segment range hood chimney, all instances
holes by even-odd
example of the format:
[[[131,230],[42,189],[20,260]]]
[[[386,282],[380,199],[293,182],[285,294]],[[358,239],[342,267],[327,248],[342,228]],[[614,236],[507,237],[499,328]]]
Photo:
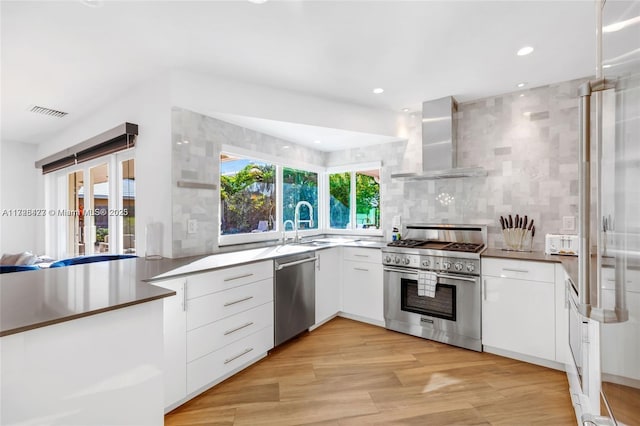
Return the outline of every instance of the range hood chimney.
[[[456,122],[457,104],[454,98],[450,96],[422,103],[422,172],[400,173],[394,174],[390,177],[411,180],[422,180],[452,178],[487,176],[487,171],[480,167],[457,168],[457,157]]]

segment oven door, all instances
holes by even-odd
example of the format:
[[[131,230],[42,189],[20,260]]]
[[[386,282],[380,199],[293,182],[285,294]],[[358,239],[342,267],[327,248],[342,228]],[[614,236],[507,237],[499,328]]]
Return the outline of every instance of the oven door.
[[[386,328],[474,350],[481,351],[481,302],[479,278],[446,274],[439,274],[434,298],[418,295],[418,270],[412,269],[384,267],[385,296],[384,301],[384,312]]]

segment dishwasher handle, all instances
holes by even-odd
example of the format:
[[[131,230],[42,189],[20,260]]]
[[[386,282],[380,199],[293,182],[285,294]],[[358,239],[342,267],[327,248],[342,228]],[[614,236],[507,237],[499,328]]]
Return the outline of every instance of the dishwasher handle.
[[[318,257],[316,256],[314,257],[308,258],[291,262],[282,264],[277,264],[275,269],[278,271],[283,269],[289,267],[297,265],[304,263],[317,261]]]

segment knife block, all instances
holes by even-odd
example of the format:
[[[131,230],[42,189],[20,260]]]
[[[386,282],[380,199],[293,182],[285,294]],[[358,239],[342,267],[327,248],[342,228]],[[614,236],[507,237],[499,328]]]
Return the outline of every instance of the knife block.
[[[532,246],[533,242],[532,231],[524,229],[518,228],[510,228],[508,229],[503,229],[502,231],[505,244],[508,248],[504,250],[519,251],[532,251]]]

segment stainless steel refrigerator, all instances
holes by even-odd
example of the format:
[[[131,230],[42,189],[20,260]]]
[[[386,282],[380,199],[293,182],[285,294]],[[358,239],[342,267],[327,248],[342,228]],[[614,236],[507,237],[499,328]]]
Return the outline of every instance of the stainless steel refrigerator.
[[[573,364],[568,369],[573,401],[580,424],[613,425],[640,425],[640,1],[596,1],[597,63],[596,78],[580,87],[580,188],[579,192],[580,234],[579,284],[567,287],[571,302],[569,338]]]

